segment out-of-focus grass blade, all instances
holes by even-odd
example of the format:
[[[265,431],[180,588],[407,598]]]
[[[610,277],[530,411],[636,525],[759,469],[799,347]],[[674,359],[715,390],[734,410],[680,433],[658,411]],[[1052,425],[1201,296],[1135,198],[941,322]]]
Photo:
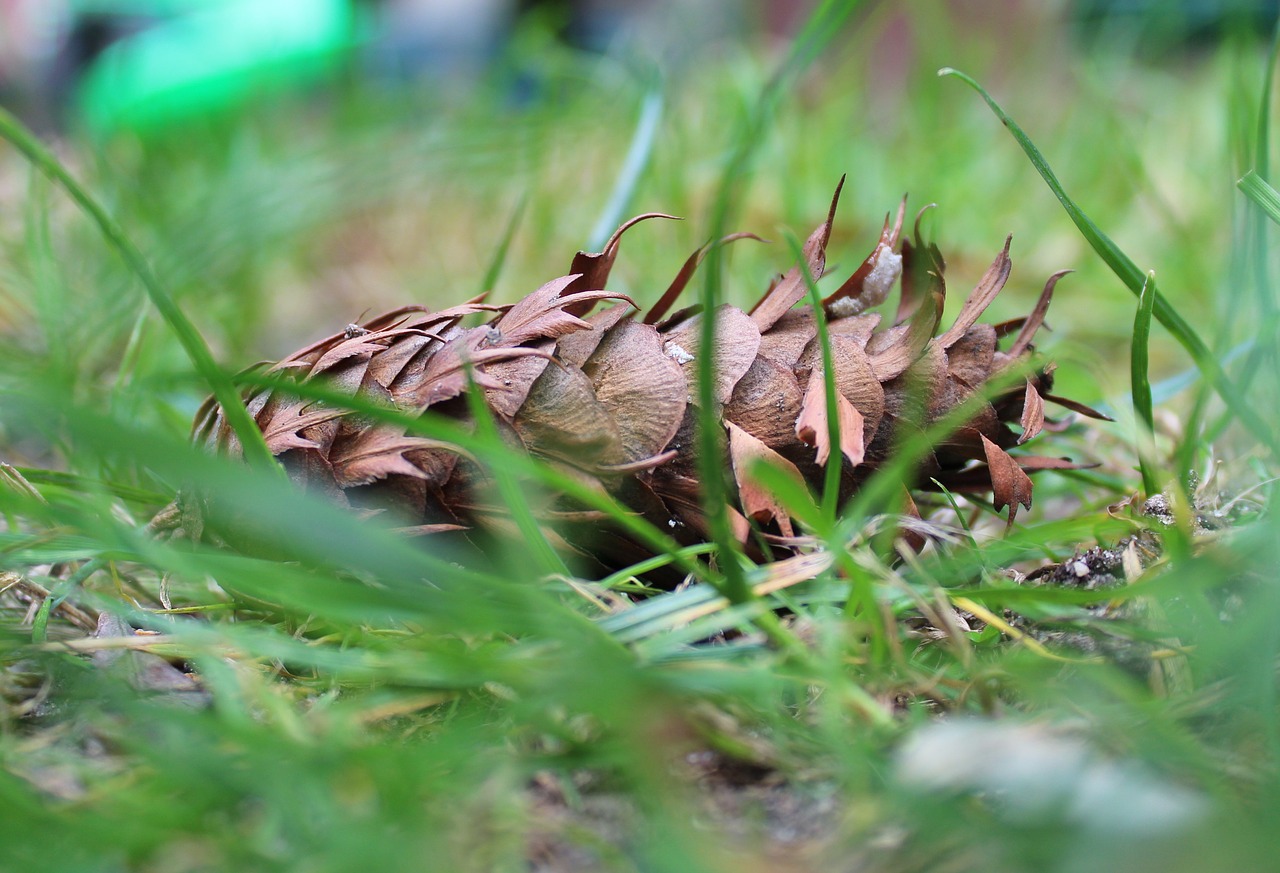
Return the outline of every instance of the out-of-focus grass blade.
[[[228,423],[241,443],[246,459],[264,468],[282,473],[266,444],[263,436],[241,401],[230,376],[217,365],[199,332],[160,284],[145,258],[111,216],[71,175],[51,152],[11,114],[0,108],[0,136],[8,140],[43,173],[60,184],[73,200],[95,223],[107,241],[119,254],[139,279],[152,302],[173,331],[196,370],[206,381],[223,410]]]
[[[741,545],[734,534],[730,518],[730,492],[722,459],[725,455],[726,439],[717,409],[714,362],[715,327],[719,298],[719,282],[707,286],[702,297],[703,303],[699,351],[697,358],[697,467],[703,508],[711,540],[716,544],[720,570],[723,574],[722,593],[734,605],[749,602],[754,598],[741,565]]]
[[[762,600],[737,606],[725,606],[702,616],[692,618],[677,627],[634,642],[635,651],[642,659],[651,661],[657,658],[670,657],[701,641],[712,638],[727,631],[748,627],[761,609],[767,608]]]
[[[1270,175],[1270,135],[1274,86],[1277,63],[1280,59],[1280,19],[1278,19],[1273,30],[1255,124],[1256,136],[1253,168],[1240,183],[1243,191],[1259,204],[1273,221],[1280,222],[1280,195],[1265,181]],[[1255,215],[1248,218],[1251,246],[1250,256],[1254,273],[1254,289],[1260,312],[1265,320],[1276,316],[1276,305],[1271,282],[1271,272],[1267,253],[1270,239],[1267,224]],[[1244,182],[1253,175],[1269,194],[1269,206],[1264,204],[1244,187]]]
[[[775,77],[773,87],[780,88],[787,78],[798,75],[824,51],[825,47],[835,36],[850,16],[865,4],[860,0],[824,0],[820,6],[810,14],[796,36],[789,54]]]
[[[663,112],[663,98],[660,89],[656,86],[646,94],[642,103],[640,115],[629,149],[608,201],[591,233],[588,251],[599,251],[613,232],[623,222],[623,215],[631,201],[644,169],[650,158]]]
[[[81,493],[88,490],[103,490],[130,503],[155,504],[164,504],[171,496],[129,484],[104,480],[69,472],[38,468],[18,467],[17,469],[29,482],[64,489],[73,493]]]
[[[598,582],[600,588],[609,589],[619,586],[631,579],[640,577],[644,574],[669,565],[683,557],[690,559],[696,556],[714,551],[714,544],[698,544],[677,550],[672,554],[663,553],[644,560],[611,574]]]
[[[1197,369],[1192,367],[1161,380],[1152,386],[1154,404],[1163,404],[1196,384],[1199,373]],[[1246,340],[1231,348],[1222,355],[1219,362],[1224,366],[1228,366],[1253,351],[1258,346],[1255,340]],[[1095,407],[1105,412],[1115,409],[1104,402]]]
[[[1262,208],[1263,212],[1274,222],[1280,223],[1280,195],[1266,180],[1270,175],[1270,136],[1272,103],[1277,62],[1280,57],[1280,20],[1277,20],[1271,39],[1255,123],[1256,136],[1252,169],[1237,183],[1243,192]],[[1249,254],[1253,270],[1254,288],[1261,315],[1271,318],[1275,313],[1275,304],[1271,286],[1267,251],[1269,238],[1267,225],[1255,213],[1246,218],[1251,250]]]
[[[1070,198],[1043,156],[1025,133],[975,79],[953,68],[941,68],[938,75],[958,78],[977,92],[1007,128],[1093,249],[1136,296],[1141,294],[1146,276],[1136,265]],[[1153,305],[1153,315],[1181,344],[1232,411],[1257,439],[1265,443],[1274,454],[1280,454],[1280,441],[1273,430],[1261,417],[1226,374],[1217,359],[1191,326],[1157,293]]]
[[[1244,217],[1245,234],[1232,249],[1244,262],[1232,276],[1232,282],[1243,283],[1243,273],[1249,272],[1249,283],[1257,309],[1253,311],[1237,303],[1228,308],[1223,333],[1227,335],[1227,326],[1243,318],[1258,338],[1271,335],[1275,328],[1277,313],[1270,267],[1269,219],[1280,224],[1280,195],[1266,180],[1270,174],[1270,133],[1275,71],[1280,50],[1280,21],[1277,21],[1272,37],[1256,115],[1248,121],[1255,130],[1252,168],[1237,183],[1237,187],[1259,208],[1247,210]],[[1276,350],[1273,338],[1266,342],[1252,342],[1245,363],[1238,369],[1241,390],[1248,391],[1259,374],[1267,370],[1265,362],[1269,356],[1273,361]],[[1178,448],[1177,467],[1183,478],[1193,468],[1199,441],[1188,439]],[[1193,434],[1200,432],[1207,405],[1207,398],[1202,390],[1197,396],[1187,421],[1186,433]],[[1202,442],[1211,442],[1230,422],[1224,414],[1203,429]]]
[[[977,548],[978,542],[973,533],[972,528],[952,491],[945,486],[936,479],[931,479],[934,486],[943,497],[956,517],[956,522],[966,539],[970,548]]]
[[[491,468],[499,493],[517,527],[529,548],[541,574],[568,574],[568,568],[551,544],[533,512],[519,481],[509,468],[499,465]],[[474,381],[474,370],[467,368],[469,388],[465,393],[468,407],[475,422],[476,436],[495,443],[500,442],[500,437],[482,390]]]
[[[91,576],[106,565],[106,561],[100,558],[95,558],[87,562],[70,576],[63,580],[42,601],[33,620],[32,627],[32,642],[37,644],[45,642],[47,638],[47,627],[52,611],[60,605]]]
[[[659,595],[647,600],[633,608],[598,619],[597,623],[602,629],[623,642],[632,642],[660,633],[667,632],[684,624],[684,617],[691,611],[699,611],[717,602],[726,603],[723,594],[710,585],[698,584],[684,589]]]
[[[1280,193],[1254,170],[1251,170],[1236,183],[1241,191],[1251,200],[1273,221],[1280,224]]]
[[[1131,346],[1131,395],[1140,430],[1139,437],[1139,461],[1146,495],[1153,495],[1159,492],[1159,483],[1147,448],[1154,431],[1152,390],[1149,378],[1149,355],[1148,351],[1153,304],[1157,293],[1153,274],[1148,274],[1148,280],[1139,296],[1139,304],[1135,318]]]
[[[838,507],[839,493],[844,460],[842,451],[836,381],[831,343],[821,296],[816,284],[816,278],[810,273],[802,245],[793,233],[787,231],[785,238],[791,254],[796,260],[806,285],[808,296],[813,310],[814,320],[821,351],[824,370],[824,401],[826,406],[829,452],[825,470],[821,508],[823,521],[829,528],[834,525]]]
[[[88,560],[102,553],[102,544],[94,539],[81,536],[42,533],[34,535],[24,534],[0,533],[0,559],[8,569],[13,569],[48,564]]]
[[[354,568],[379,577],[383,584],[418,588],[413,579],[430,578],[443,584],[476,584],[478,575],[434,552],[415,546],[410,540],[376,524],[359,523],[340,507],[302,494],[283,477],[267,477],[233,459],[211,455],[181,439],[165,436],[82,408],[62,423],[70,436],[91,447],[101,460],[121,459],[134,462],[145,457],[147,466],[163,477],[191,482],[194,489],[208,500],[208,517],[233,521],[240,536],[256,538],[289,559],[315,566]],[[65,525],[67,529],[95,536],[108,548],[129,548],[144,557],[161,545],[142,528],[128,525],[103,508],[101,502],[82,498],[48,506],[50,520]],[[16,420],[52,420],[57,401],[51,398],[2,398],[0,415]],[[180,552],[173,552],[173,560],[184,560]],[[191,565],[198,578],[199,566]]]
[[[703,490],[702,497],[711,539],[720,546],[726,596],[735,603],[750,600],[753,594],[737,561],[738,551],[727,513],[727,488],[721,463],[723,433],[714,411],[714,319],[712,315],[721,301],[722,247],[712,246],[703,265],[705,282],[699,299],[705,316],[700,333],[700,353],[697,363],[699,409],[698,430],[698,471]],[[725,164],[711,213],[711,240],[725,236],[729,217],[745,194],[753,157],[761,143],[774,106],[788,83],[801,73],[835,36],[849,16],[863,4],[858,0],[825,0],[806,20],[788,55],[763,88],[736,135],[732,152]]]
[[[1280,19],[1274,25],[1259,103],[1258,122],[1256,129],[1255,156],[1255,168],[1264,176],[1268,174],[1270,157],[1270,116],[1274,85],[1274,78],[1278,60],[1280,60]]]
[[[485,273],[479,292],[486,294],[492,292],[506,260],[511,243],[522,219],[528,203],[528,196],[526,192],[519,200],[509,219],[502,236]]]
[[[775,465],[761,459],[748,466],[747,475],[764,487],[775,497],[791,517],[819,536],[825,536],[830,533],[832,522],[822,511],[804,484]]]
[[[624,642],[631,642],[669,632],[696,620],[736,605],[729,602],[722,592],[710,585],[699,583],[683,589],[658,595],[630,608],[596,620],[597,625]],[[817,577],[829,568],[833,560],[830,552],[819,552],[787,559],[752,571],[749,581],[758,598],[751,606],[762,605],[760,599],[774,592]],[[755,612],[749,611],[737,614],[759,617]]]

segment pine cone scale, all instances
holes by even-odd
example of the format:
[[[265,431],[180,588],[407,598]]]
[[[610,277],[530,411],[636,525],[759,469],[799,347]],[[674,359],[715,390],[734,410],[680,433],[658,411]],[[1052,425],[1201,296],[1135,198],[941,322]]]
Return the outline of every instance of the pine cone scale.
[[[679,364],[665,352],[660,335],[653,327],[633,320],[623,320],[609,330],[582,368],[591,380],[596,396],[616,421],[622,441],[623,463],[637,462],[660,454],[678,430],[686,408],[688,393],[686,380]]]

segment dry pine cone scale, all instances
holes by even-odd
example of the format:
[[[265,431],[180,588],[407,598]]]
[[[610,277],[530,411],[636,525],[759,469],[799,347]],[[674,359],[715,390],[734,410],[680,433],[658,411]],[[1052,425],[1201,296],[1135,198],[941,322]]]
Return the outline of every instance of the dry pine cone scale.
[[[1044,402],[1049,399],[1090,416],[1097,412],[1051,395],[1052,367],[1029,365],[1033,337],[1042,323],[1059,274],[1050,278],[1030,315],[1001,325],[978,324],[979,317],[1004,286],[1011,269],[1008,240],[949,327],[939,333],[945,295],[944,262],[935,246],[902,238],[905,199],[894,223],[887,220],[875,249],[823,304],[829,331],[840,445],[829,445],[825,371],[812,306],[797,306],[809,292],[799,265],[776,281],[750,312],[725,304],[714,312],[714,400],[725,431],[726,468],[737,488],[731,515],[744,542],[754,524],[784,544],[796,530],[777,499],[746,473],[761,458],[816,486],[835,451],[843,455],[842,493],[847,497],[883,462],[904,433],[925,429],[1010,366],[1030,373],[1012,388],[996,393],[927,457],[919,475],[956,490],[993,492],[995,508],[1031,506],[1030,470],[1069,466],[1063,459],[1009,456],[1007,450],[1037,435],[1045,425]],[[393,310],[300,350],[270,368],[415,415],[429,413],[470,421],[465,391],[479,389],[493,421],[512,444],[555,464],[689,542],[707,536],[695,464],[696,376],[704,314],[695,306],[663,319],[692,275],[707,247],[691,255],[666,293],[643,319],[628,296],[604,289],[624,231],[650,214],[625,223],[599,253],[578,253],[571,270],[509,306],[490,306],[476,299],[436,312],[415,305]],[[356,508],[391,512],[423,532],[508,528],[500,508],[492,504],[483,470],[465,450],[272,388],[252,392],[245,400],[270,449],[298,484]],[[237,454],[240,449],[218,406],[209,402],[197,417],[194,435],[212,449]],[[805,267],[815,279],[822,276],[839,187],[829,214],[804,245]],[[588,550],[607,564],[644,554],[614,531]],[[597,528],[581,507],[550,502],[545,513],[573,531]],[[902,295],[892,326],[868,310],[884,302],[899,281]],[[1002,352],[998,340],[1016,332],[1013,342]],[[488,322],[468,328],[463,321],[485,316]]]

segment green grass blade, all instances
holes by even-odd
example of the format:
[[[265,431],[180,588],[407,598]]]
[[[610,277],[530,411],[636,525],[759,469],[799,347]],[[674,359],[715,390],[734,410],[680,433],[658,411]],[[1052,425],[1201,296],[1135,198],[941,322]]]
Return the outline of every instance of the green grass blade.
[[[32,642],[38,644],[47,640],[47,627],[52,611],[59,606],[92,575],[105,567],[107,562],[100,558],[95,558],[85,563],[71,575],[62,581],[43,599],[33,620],[32,629]]]
[[[651,155],[661,121],[664,103],[661,90],[656,86],[646,94],[642,103],[640,115],[629,149],[608,201],[591,233],[587,251],[599,251],[613,232],[621,223]]]
[[[597,583],[601,589],[612,589],[623,585],[633,578],[639,578],[644,574],[669,565],[673,563],[683,556],[690,558],[699,555],[708,553],[714,550],[714,546],[710,544],[697,544],[676,550],[673,554],[662,553],[641,561],[609,575]]]
[[[722,246],[712,246],[703,265],[705,280],[700,298],[703,313],[697,376],[699,405],[698,469],[711,539],[722,549],[721,571],[725,574],[725,594],[734,604],[752,599],[752,593],[736,557],[738,550],[727,514],[727,490],[722,462],[724,434],[715,414],[713,345],[715,325],[712,315],[722,299]],[[762,141],[775,104],[786,85],[802,72],[839,31],[845,20],[863,4],[858,0],[825,0],[807,19],[785,59],[761,91],[737,135],[731,155],[725,165],[712,210],[710,239],[724,237],[730,217],[745,193],[753,158]]]
[[[1236,185],[1258,208],[1246,210],[1243,219],[1242,244],[1234,247],[1232,283],[1249,285],[1256,304],[1256,312],[1237,304],[1228,308],[1220,331],[1224,338],[1229,335],[1231,326],[1241,319],[1249,325],[1255,337],[1272,337],[1278,319],[1270,266],[1270,225],[1266,219],[1280,223],[1280,196],[1266,180],[1270,175],[1270,129],[1275,75],[1280,46],[1280,19],[1274,29],[1263,76],[1261,93],[1256,114],[1249,120],[1255,131],[1252,166]],[[1268,358],[1275,360],[1276,347],[1273,340],[1254,343],[1245,362],[1238,370],[1241,390],[1249,391],[1258,375],[1274,368],[1267,365]],[[1192,436],[1200,432],[1208,401],[1201,392],[1197,397],[1185,431]],[[1188,439],[1178,450],[1178,468],[1185,475],[1190,470],[1198,447],[1196,440]],[[1221,415],[1203,430],[1205,443],[1211,441],[1230,423],[1225,415]]]
[[[1270,132],[1275,73],[1280,53],[1280,18],[1274,28],[1263,80],[1263,86],[1255,122],[1256,136],[1253,169],[1238,183],[1248,196],[1244,180],[1253,177],[1269,192],[1269,206],[1263,206],[1256,196],[1250,195],[1273,221],[1280,222],[1280,195],[1264,181],[1270,174]],[[1269,242],[1267,225],[1255,214],[1251,214],[1247,221],[1256,297],[1264,318],[1275,314],[1275,302],[1271,287],[1269,266],[1266,254]]]
[[[707,605],[723,598],[724,594],[711,585],[697,584],[653,597],[631,608],[596,619],[596,623],[606,632],[621,640],[629,642],[667,631],[677,624],[676,617],[690,609]]]
[[[1149,496],[1159,492],[1159,483],[1148,449],[1142,447],[1149,446],[1154,430],[1152,391],[1149,376],[1149,341],[1153,307],[1157,292],[1153,275],[1149,275],[1139,298],[1139,304],[1135,318],[1131,346],[1131,396],[1139,427],[1139,460],[1145,492]]]
[[[527,192],[519,200],[508,221],[498,246],[487,268],[478,292],[486,294],[492,292],[506,260],[513,239],[527,208],[529,198]]]
[[[794,520],[820,537],[830,535],[832,523],[824,513],[804,483],[772,463],[761,459],[749,466],[748,475],[771,493]]]
[[[165,503],[171,496],[131,484],[105,480],[63,471],[18,466],[15,468],[28,482],[60,488],[72,493],[101,490],[130,503],[159,505]]]
[[[1270,132],[1274,86],[1277,64],[1280,59],[1280,19],[1277,19],[1271,40],[1256,123],[1256,143],[1253,169],[1246,177],[1253,174],[1261,184],[1270,176]],[[1271,267],[1268,256],[1271,240],[1269,225],[1256,213],[1248,217],[1251,248],[1247,249],[1253,268],[1254,289],[1260,315],[1264,323],[1274,321],[1278,315],[1271,279]],[[1264,209],[1272,221],[1280,222],[1280,195],[1269,185],[1265,185],[1269,194],[1269,207]]]
[[[1193,366],[1152,384],[1154,404],[1164,404],[1198,383],[1199,371]],[[1220,362],[1224,367],[1244,358],[1256,349],[1258,344],[1250,338],[1227,350],[1220,358]],[[1105,412],[1109,408],[1107,403],[1103,402],[1096,407]]]
[[[718,567],[723,576],[723,595],[734,604],[746,603],[754,599],[742,567],[741,546],[732,530],[729,501],[730,493],[723,461],[726,454],[726,438],[718,413],[714,380],[714,335],[719,293],[709,285],[703,297],[704,303],[697,371],[697,469],[702,500],[710,538],[717,545]]]
[[[76,204],[91,218],[111,247],[115,249],[141,282],[153,304],[171,328],[196,370],[206,382],[224,411],[228,423],[241,443],[247,461],[267,469],[279,470],[260,431],[245,408],[230,377],[217,365],[199,332],[161,285],[146,260],[117,223],[45,146],[12,115],[0,108],[0,136],[9,141],[43,173],[61,185]]]
[[[844,461],[841,445],[836,379],[830,337],[821,295],[816,284],[816,278],[810,273],[801,243],[794,234],[787,232],[785,238],[792,256],[796,259],[807,287],[808,296],[813,309],[815,326],[821,350],[824,372],[824,388],[828,430],[829,453],[825,469],[821,507],[822,519],[828,530],[834,525],[838,508],[840,486]]]
[[[1280,224],[1280,193],[1273,187],[1254,170],[1251,170],[1237,182],[1237,187],[1252,201],[1261,208],[1264,214],[1274,222]]]
[[[942,68],[938,75],[958,78],[978,93],[1007,128],[1090,245],[1135,296],[1141,295],[1146,276],[1136,265],[1070,198],[1043,156],[1025,133],[975,79],[953,68]],[[1273,429],[1263,419],[1228,377],[1214,355],[1195,331],[1158,293],[1153,302],[1153,315],[1186,350],[1202,373],[1234,413],[1255,437],[1267,445],[1274,454],[1280,454],[1280,443]]]
[[[824,50],[852,14],[864,5],[863,0],[825,0],[806,20],[804,25],[797,34],[787,57],[779,68],[770,86],[778,90],[789,80],[801,74]]]
[[[1280,18],[1274,27],[1265,70],[1257,120],[1255,150],[1255,169],[1264,176],[1269,175],[1270,145],[1270,118],[1274,87],[1274,80],[1278,59],[1280,59]]]
[[[568,569],[563,560],[551,544],[533,512],[519,481],[507,466],[497,465],[490,468],[500,495],[527,546],[531,549],[533,558],[541,575],[553,573],[567,575]],[[501,439],[484,395],[483,389],[474,382],[474,370],[468,365],[468,389],[465,394],[470,413],[475,422],[476,436],[495,444],[501,444]]]

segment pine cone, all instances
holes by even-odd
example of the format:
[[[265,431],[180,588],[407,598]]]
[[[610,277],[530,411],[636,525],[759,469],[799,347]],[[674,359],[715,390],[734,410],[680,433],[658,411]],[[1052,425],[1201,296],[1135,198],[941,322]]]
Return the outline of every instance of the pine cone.
[[[512,306],[488,306],[478,299],[436,312],[417,305],[396,309],[296,352],[272,367],[419,415],[424,412],[470,420],[464,392],[479,387],[495,422],[528,452],[571,469],[686,542],[707,536],[694,460],[696,369],[702,314],[695,306],[664,318],[707,250],[696,251],[652,310],[640,319],[630,298],[604,289],[623,231],[653,214],[624,223],[599,253],[577,253],[569,275],[552,280]],[[937,334],[945,297],[943,258],[932,244],[901,239],[905,199],[893,224],[887,219],[877,246],[846,282],[824,300],[836,380],[840,446],[829,446],[823,361],[812,306],[796,306],[808,293],[799,265],[778,279],[749,313],[725,304],[715,314],[715,393],[737,492],[731,515],[744,542],[751,524],[784,545],[793,533],[792,521],[771,494],[743,475],[749,462],[761,457],[816,485],[833,450],[844,455],[842,493],[847,497],[884,461],[903,432],[925,428],[983,386],[992,375],[1025,360],[1060,273],[1051,277],[1030,316],[997,326],[975,323],[1006,282],[1011,266],[1008,240],[949,328]],[[443,445],[277,389],[254,392],[245,401],[272,451],[297,483],[353,507],[393,511],[425,533],[502,526],[502,510],[484,503],[483,472],[460,446]],[[1032,485],[1026,471],[1067,464],[1051,458],[1012,458],[1005,450],[1037,435],[1045,424],[1044,399],[1097,416],[1097,412],[1050,395],[1051,367],[1041,366],[1015,388],[1000,393],[935,448],[918,475],[957,490],[993,490],[996,509],[1031,505]],[[197,417],[194,434],[209,447],[237,454],[239,447],[219,408],[210,401]],[[803,246],[808,272],[821,277],[840,188],[827,217]],[[866,311],[883,302],[900,277],[902,292],[893,326],[876,331],[883,317]],[[592,547],[567,537],[608,564],[638,556],[616,542]],[[581,520],[581,507],[560,505],[548,515]],[[461,320],[477,313],[494,314],[482,327],[462,328]],[[1003,353],[996,340],[1017,332]],[[605,300],[615,304],[588,317]]]

